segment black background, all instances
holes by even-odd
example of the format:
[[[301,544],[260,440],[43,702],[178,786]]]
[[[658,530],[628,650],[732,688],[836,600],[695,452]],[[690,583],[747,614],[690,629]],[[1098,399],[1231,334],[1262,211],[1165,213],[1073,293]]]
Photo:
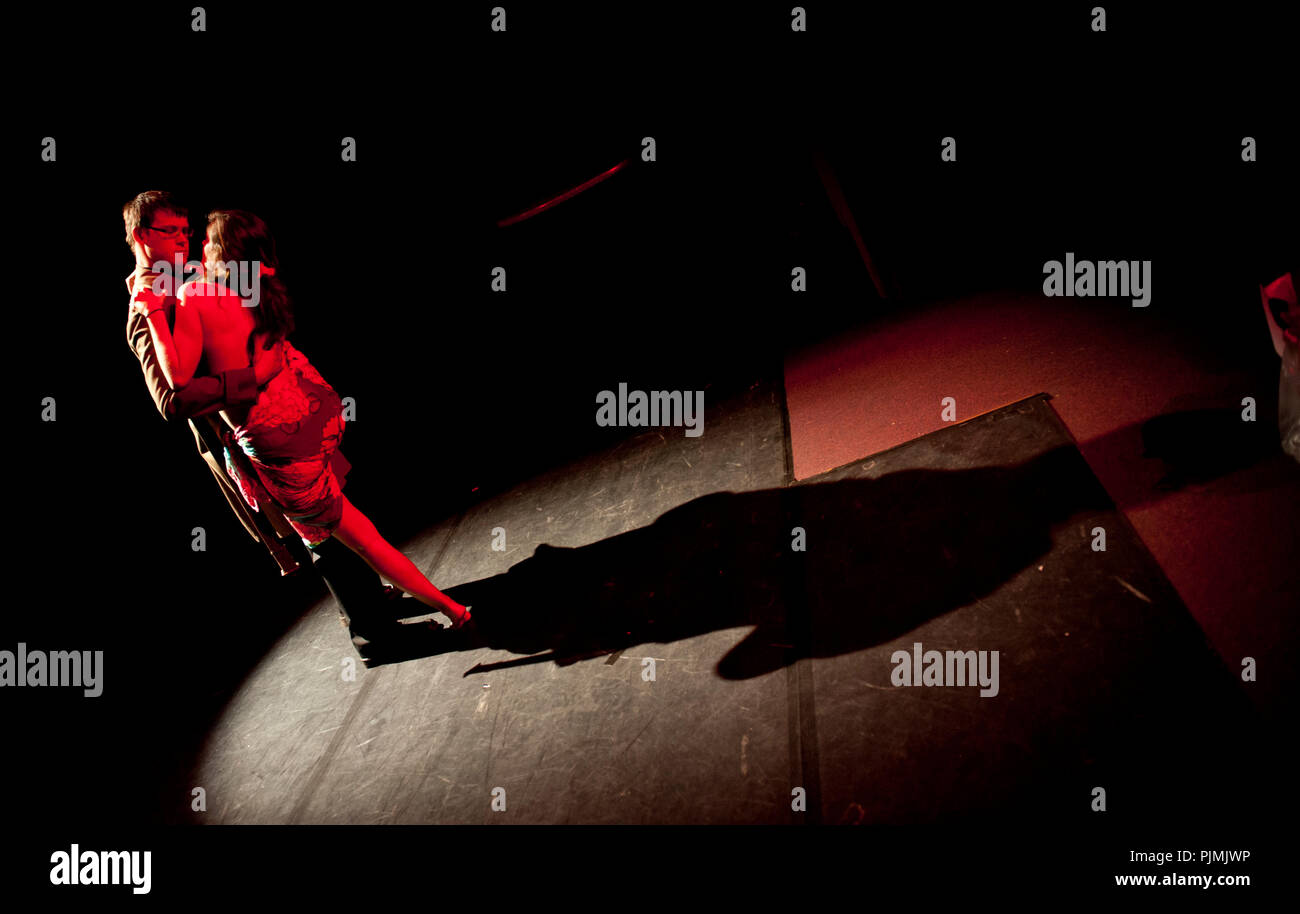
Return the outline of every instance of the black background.
[[[1,647],[107,650],[105,696],[1,694],[10,738],[29,746],[4,772],[10,807],[43,820],[151,822],[159,816],[150,786],[188,751],[166,732],[169,717],[212,714],[246,667],[325,590],[285,579],[237,524],[196,455],[188,428],[159,418],[126,343],[122,204],[143,189],[169,189],[187,202],[196,229],[210,208],[249,208],[270,223],[297,310],[296,343],[356,410],[342,447],[354,466],[347,493],[391,541],[399,542],[485,496],[628,432],[594,427],[594,394],[616,388],[724,390],[778,374],[782,350],[938,297],[997,288],[1040,290],[1044,261],[1064,258],[1153,260],[1151,320],[1185,323],[1235,360],[1270,355],[1255,287],[1294,267],[1297,142],[1286,87],[1295,84],[1295,17],[1259,3],[1139,13],[1110,3],[1107,34],[1090,32],[1090,3],[1031,8],[912,4],[905,11],[809,9],[811,35],[788,33],[789,5],[733,4],[709,10],[537,4],[510,10],[506,36],[487,31],[488,8],[311,10],[209,5],[207,33],[190,32],[188,8],[160,4],[77,12],[28,10],[14,28],[7,149],[11,309],[6,463],[10,577],[26,596],[10,602]],[[870,250],[904,294],[882,303],[811,166],[815,149],[833,164]],[[503,230],[495,224],[627,160],[619,174],[547,212]],[[789,292],[791,266],[809,268],[809,292]],[[957,138],[958,163],[939,161],[941,137]],[[491,269],[508,268],[508,293],[490,292]],[[1241,137],[1257,138],[1259,162],[1241,162]],[[358,162],[340,161],[341,137],[356,137]],[[43,136],[56,137],[58,162],[39,161]],[[658,161],[641,162],[641,137],[656,137]],[[206,528],[208,553],[190,551],[192,527]],[[40,421],[41,398],[56,398],[58,422]]]

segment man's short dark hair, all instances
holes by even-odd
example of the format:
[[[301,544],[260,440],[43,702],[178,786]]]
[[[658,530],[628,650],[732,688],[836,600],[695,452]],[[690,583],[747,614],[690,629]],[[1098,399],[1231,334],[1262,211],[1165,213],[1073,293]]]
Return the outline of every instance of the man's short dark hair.
[[[141,225],[149,226],[155,214],[161,212],[171,212],[188,220],[188,211],[169,191],[147,191],[139,194],[122,208],[128,246],[134,248],[134,230]]]

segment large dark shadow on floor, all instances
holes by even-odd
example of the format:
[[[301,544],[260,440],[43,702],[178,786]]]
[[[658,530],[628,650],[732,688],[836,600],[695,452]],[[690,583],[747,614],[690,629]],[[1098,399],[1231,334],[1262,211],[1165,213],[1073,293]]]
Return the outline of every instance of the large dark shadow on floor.
[[[1059,445],[1023,462],[964,470],[907,469],[871,478],[809,481],[783,489],[714,493],[667,511],[652,524],[575,550],[541,544],[532,556],[499,575],[446,589],[456,599],[474,607],[476,631],[442,638],[435,651],[414,642],[409,657],[482,645],[537,657],[507,663],[554,661],[562,664],[647,643],[666,643],[724,628],[751,626],[755,629],[717,662],[720,677],[740,680],[768,673],[804,656],[834,656],[889,642],[930,620],[989,595],[1053,550],[1053,532],[1079,514],[1114,511],[1114,505],[1074,445]],[[1197,478],[1207,478],[1268,457],[1273,453],[1253,434],[1233,445],[1219,434],[1212,457],[1197,464]],[[806,552],[791,549],[795,527],[805,530]],[[1159,441],[1165,422],[1142,429],[1148,441]],[[1139,430],[1127,428],[1108,436],[1133,442]],[[1167,487],[1156,484],[1142,501],[1163,497]]]
[[[953,471],[905,470],[873,479],[845,480],[742,493],[715,493],[669,511],[651,525],[578,549],[542,548],[504,574],[448,591],[474,606],[480,635],[490,646],[528,654],[549,649],[562,661],[646,642],[670,642],[723,628],[755,626],[716,666],[723,679],[744,679],[770,672],[803,656],[827,657],[887,642],[936,617],[988,594],[1052,549],[1051,528],[1082,509],[1104,509],[1110,502],[1074,448],[1061,447],[1018,466]],[[796,526],[806,531],[807,552],[790,548]]]
[[[955,471],[905,470],[873,479],[845,480],[742,493],[715,493],[670,510],[649,526],[576,549],[543,546],[502,575],[447,589],[456,599],[473,606],[480,643],[526,655],[548,650],[561,663],[646,642],[669,642],[724,628],[757,627],[716,665],[720,676],[734,680],[761,675],[804,656],[832,656],[887,642],[948,611],[986,596],[1052,549],[1051,529],[1083,509],[1105,510],[1111,503],[1074,447],[1060,447],[1019,465]],[[796,526],[805,530],[807,552],[791,549]],[[797,619],[810,606],[811,618]]]

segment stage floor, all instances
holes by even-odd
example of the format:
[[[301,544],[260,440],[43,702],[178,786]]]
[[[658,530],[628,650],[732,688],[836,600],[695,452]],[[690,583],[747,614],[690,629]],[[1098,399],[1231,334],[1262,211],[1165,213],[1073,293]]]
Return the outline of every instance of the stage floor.
[[[797,483],[793,481],[780,378],[758,378],[737,397],[709,400],[704,437],[656,428],[485,501],[403,547],[435,584],[474,609],[480,641],[450,633],[412,643],[411,658],[364,667],[357,662],[330,600],[321,603],[278,643],[227,704],[195,762],[160,793],[184,798],[195,783],[205,788],[208,810],[163,809],[164,820],[227,824],[896,823],[956,822],[971,816],[1084,822],[1103,787],[1109,822],[1162,821],[1207,813],[1193,798],[1213,792],[1215,810],[1229,817],[1252,802],[1253,779],[1240,750],[1265,736],[1241,685],[1213,651],[1159,567],[1091,471],[1045,394],[1025,399]],[[898,686],[903,668],[919,657],[918,681],[951,680],[924,652],[968,651],[974,684]]]

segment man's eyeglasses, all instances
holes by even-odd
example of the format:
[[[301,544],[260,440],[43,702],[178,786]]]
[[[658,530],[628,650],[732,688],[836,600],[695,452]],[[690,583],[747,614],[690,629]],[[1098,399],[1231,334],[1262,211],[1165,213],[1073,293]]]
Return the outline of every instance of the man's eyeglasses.
[[[145,226],[145,228],[155,231],[169,238],[175,238],[183,235],[188,237],[194,234],[188,226],[173,226],[160,227],[154,226]]]

